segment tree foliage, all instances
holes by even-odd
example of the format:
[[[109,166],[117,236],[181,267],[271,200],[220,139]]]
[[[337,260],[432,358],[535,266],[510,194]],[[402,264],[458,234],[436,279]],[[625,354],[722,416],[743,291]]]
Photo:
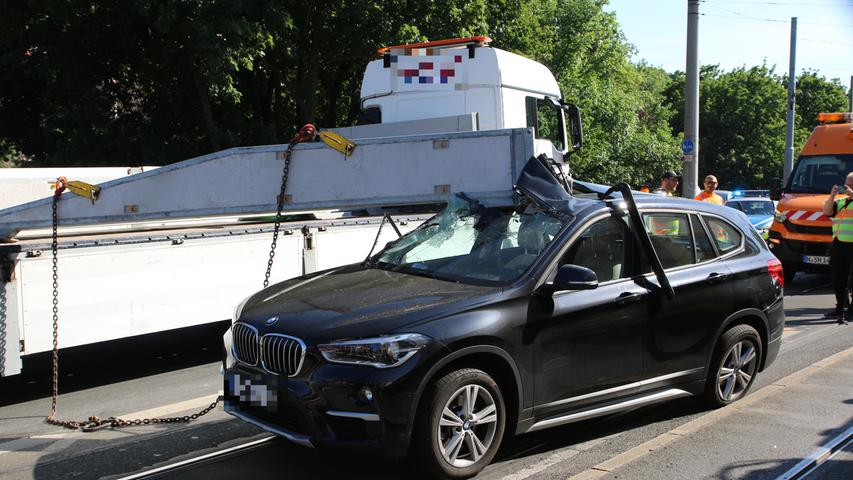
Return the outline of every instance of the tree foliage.
[[[652,182],[663,169],[679,169],[684,75],[628,61],[633,49],[619,30],[615,15],[602,9],[607,0],[324,0],[258,0],[250,3],[219,0],[66,1],[62,2],[8,0],[0,17],[0,157],[0,165],[123,165],[166,164],[228,147],[285,142],[304,122],[332,126],[353,124],[360,113],[360,84],[365,65],[375,57],[378,46],[472,35],[490,35],[495,46],[541,61],[555,73],[565,98],[582,107],[586,137],[584,149],[571,160],[577,178],[607,183],[626,181],[634,184]],[[780,156],[779,101],[781,79],[764,66],[727,73],[715,67],[704,68],[701,152],[703,169],[761,184],[777,169]],[[807,131],[815,111],[835,109],[845,99],[840,84],[807,72],[800,80],[800,131]],[[757,114],[778,116],[758,125]]]
[[[782,174],[782,165],[784,157],[787,107],[787,79],[765,65],[748,68],[743,67],[727,72],[715,65],[701,67],[700,73],[699,178],[712,173],[719,178],[722,188],[769,188]],[[837,80],[829,81],[813,72],[806,71],[798,78],[796,100],[795,143],[795,156],[817,122],[817,112],[838,111],[845,108],[844,89]],[[671,81],[665,92],[666,100],[677,112],[671,119],[672,130],[683,134],[683,114],[685,75],[682,71],[670,75]]]

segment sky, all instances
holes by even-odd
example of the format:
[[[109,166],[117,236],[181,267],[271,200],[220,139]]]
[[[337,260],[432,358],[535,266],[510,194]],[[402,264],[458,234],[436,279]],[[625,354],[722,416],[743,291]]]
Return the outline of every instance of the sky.
[[[765,63],[770,67],[775,66],[776,74],[786,74],[789,70],[791,17],[797,17],[797,35],[795,68],[798,76],[803,70],[816,71],[828,79],[838,78],[845,87],[849,89],[853,66],[853,0],[702,0],[699,7],[699,60],[702,65],[720,65],[726,72],[741,66],[751,67]],[[677,70],[684,71],[686,62],[687,0],[610,0],[606,10],[615,12],[621,29],[627,39],[635,48],[634,61],[644,60],[650,65],[660,67],[670,72]]]

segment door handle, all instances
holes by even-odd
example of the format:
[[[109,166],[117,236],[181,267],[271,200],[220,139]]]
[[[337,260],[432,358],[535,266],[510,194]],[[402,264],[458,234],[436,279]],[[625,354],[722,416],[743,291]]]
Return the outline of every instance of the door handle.
[[[727,274],[723,274],[715,272],[712,273],[707,276],[707,283],[711,284],[715,284],[720,282],[726,279],[728,276]]]
[[[618,305],[624,305],[642,300],[643,296],[641,293],[624,292],[615,299],[615,303]]]

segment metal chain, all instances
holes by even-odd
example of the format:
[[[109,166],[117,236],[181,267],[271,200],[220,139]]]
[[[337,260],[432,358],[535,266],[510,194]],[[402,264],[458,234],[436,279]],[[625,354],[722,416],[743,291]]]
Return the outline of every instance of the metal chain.
[[[285,194],[288,178],[290,162],[293,148],[295,143],[291,142],[288,147],[284,155],[284,160],[280,191],[277,200],[277,209],[274,226],[273,235],[266,272],[264,278],[263,287],[266,288],[269,284],[269,280],[274,261],[275,252],[282,218],[282,211],[285,199]]]
[[[58,184],[53,200],[52,209],[52,241],[51,245],[52,259],[53,297],[52,301],[53,321],[52,381],[52,395],[50,415],[46,419],[46,423],[74,430],[80,430],[84,432],[90,432],[108,428],[124,427],[129,426],[168,423],[188,422],[196,419],[212,411],[222,399],[221,395],[211,404],[197,413],[178,417],[167,417],[126,420],[114,417],[103,420],[96,416],[90,416],[87,421],[61,420],[56,419],[56,410],[58,394],[58,257],[58,204],[63,187]]]
[[[285,193],[287,185],[290,163],[292,156],[292,150],[296,144],[312,140],[316,137],[317,131],[315,127],[310,124],[306,124],[300,130],[290,141],[287,150],[285,151],[280,191],[277,200],[277,209],[274,226],[273,234],[268,261],[263,284],[263,288],[268,287],[272,268],[273,266],[282,217],[282,212],[285,201]]]

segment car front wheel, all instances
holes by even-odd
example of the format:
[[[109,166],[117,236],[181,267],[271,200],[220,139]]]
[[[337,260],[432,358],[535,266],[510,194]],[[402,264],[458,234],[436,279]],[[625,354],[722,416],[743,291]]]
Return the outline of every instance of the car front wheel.
[[[431,478],[468,478],[475,475],[491,462],[500,444],[505,429],[506,413],[501,391],[495,381],[486,373],[477,369],[466,368],[451,372],[436,381],[424,400],[424,407],[421,411],[415,433],[416,456]]]
[[[704,396],[707,404],[714,408],[724,406],[734,402],[746,395],[757,375],[762,353],[761,341],[758,333],[753,327],[744,324],[736,326],[726,331],[721,337],[709,373]]]

